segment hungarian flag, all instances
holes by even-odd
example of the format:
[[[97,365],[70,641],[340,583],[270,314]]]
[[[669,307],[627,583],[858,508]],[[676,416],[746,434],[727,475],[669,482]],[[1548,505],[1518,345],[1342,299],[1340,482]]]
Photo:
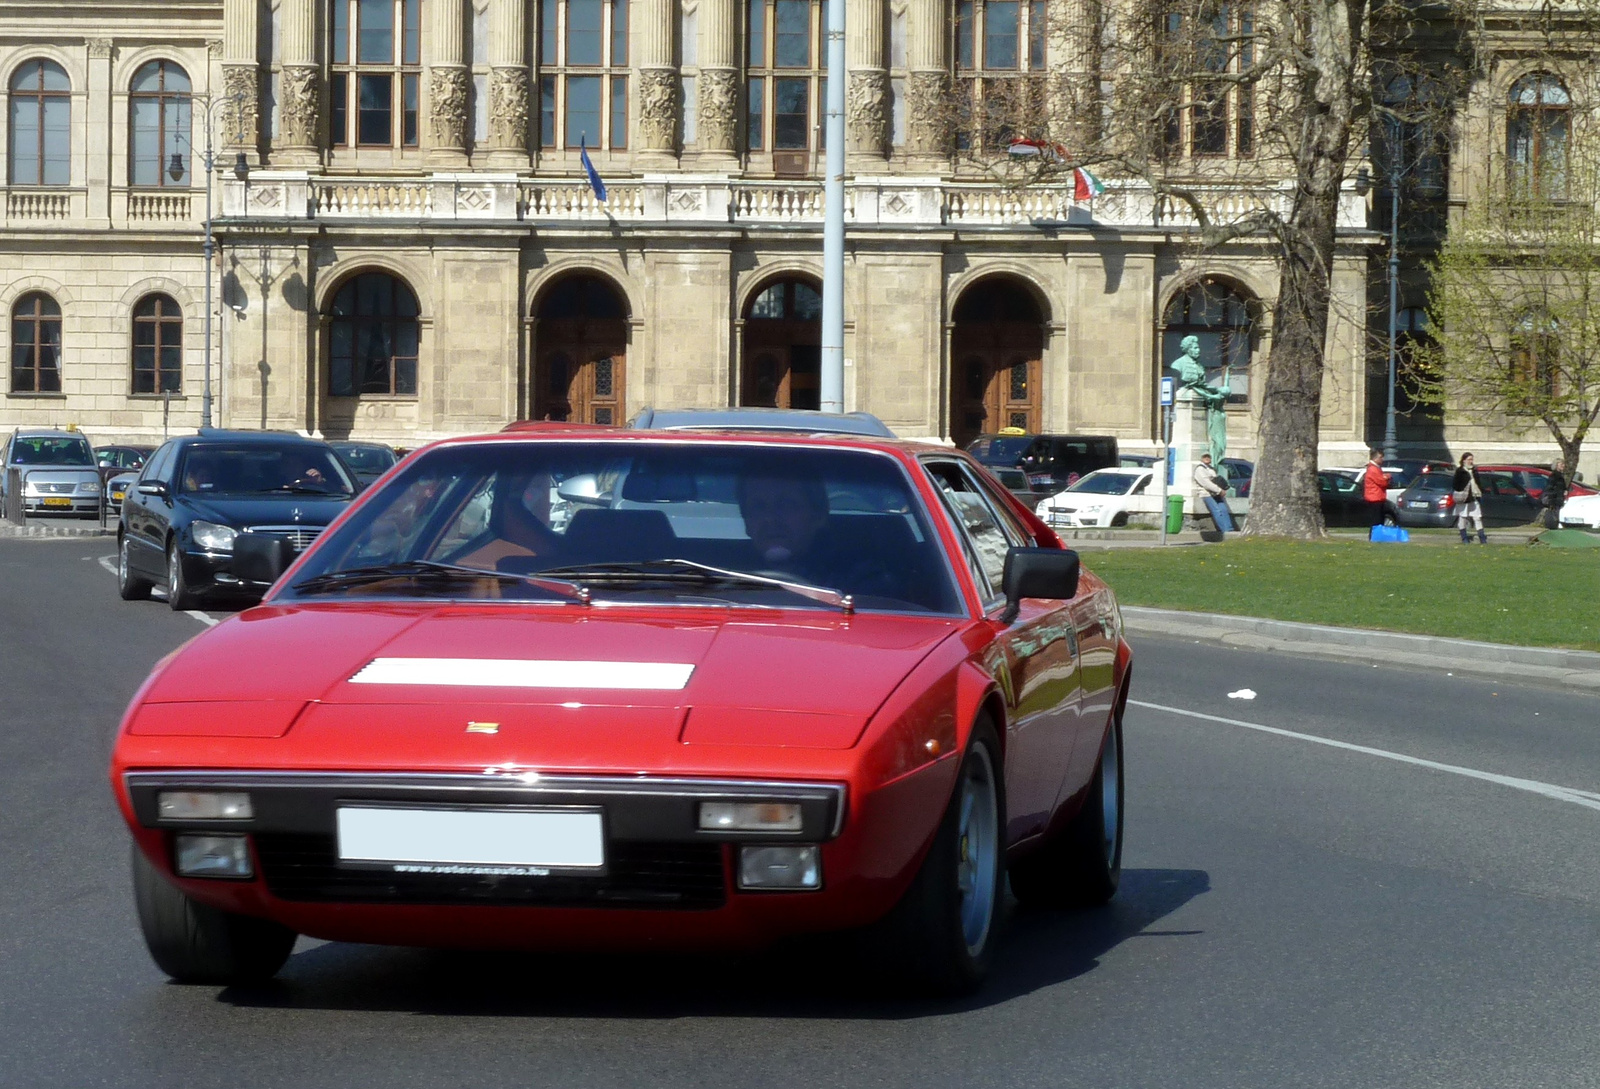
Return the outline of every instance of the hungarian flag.
[[[1090,201],[1105,192],[1105,185],[1087,169],[1080,167],[1074,170],[1075,184],[1074,201]]]
[[[1017,137],[1011,140],[1008,146],[1009,155],[1020,158],[1031,157],[1039,157],[1047,161],[1060,161],[1066,157],[1066,149],[1062,144]]]

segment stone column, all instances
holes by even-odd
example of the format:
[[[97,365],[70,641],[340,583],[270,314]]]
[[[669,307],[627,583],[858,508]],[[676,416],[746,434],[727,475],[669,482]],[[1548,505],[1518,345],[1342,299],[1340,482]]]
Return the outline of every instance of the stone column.
[[[465,57],[465,5],[463,0],[435,0],[426,5],[428,61],[428,127],[427,158],[431,165],[457,169],[466,168],[471,84],[471,73]]]
[[[274,144],[274,164],[307,167],[320,165],[320,120],[321,78],[316,49],[316,0],[283,0],[280,10],[282,62],[280,72],[279,107],[279,127]]]
[[[244,151],[251,166],[260,165],[260,108],[261,96],[258,48],[259,37],[257,0],[226,0],[224,11],[222,94],[227,103],[221,110],[219,145],[228,152]]]
[[[731,168],[736,163],[740,72],[740,5],[738,0],[701,0],[699,14],[697,143],[705,166]]]
[[[488,51],[490,65],[489,138],[488,164],[503,169],[525,170],[529,167],[528,140],[530,99],[528,70],[525,51],[526,31],[525,21],[527,0],[491,0]]]
[[[633,6],[637,15],[635,44],[638,72],[637,123],[635,129],[641,162],[647,165],[668,166],[675,162],[679,120],[679,79],[673,51],[676,8],[675,0],[638,0]]]
[[[84,105],[88,133],[108,134],[112,131],[111,114],[111,61],[114,44],[110,37],[87,38],[87,84]],[[112,160],[112,140],[104,137],[87,141],[85,169],[87,174],[81,181],[87,188],[87,215],[95,226],[109,227]]]
[[[872,169],[883,162],[889,148],[889,79],[885,64],[885,0],[849,0],[847,11],[847,157],[855,167]]]
[[[908,54],[907,107],[907,152],[926,168],[949,157],[949,74],[946,48],[948,5],[940,0],[911,0],[907,15]]]

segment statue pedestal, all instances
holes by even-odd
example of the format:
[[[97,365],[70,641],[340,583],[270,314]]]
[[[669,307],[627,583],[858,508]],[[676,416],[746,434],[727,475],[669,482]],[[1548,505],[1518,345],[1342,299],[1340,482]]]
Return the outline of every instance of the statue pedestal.
[[[1186,496],[1185,512],[1192,515],[1207,515],[1207,510],[1198,497],[1198,490],[1194,482],[1194,472],[1202,454],[1209,452],[1209,438],[1206,406],[1190,390],[1179,390],[1175,400],[1172,442],[1175,463],[1172,491]]]

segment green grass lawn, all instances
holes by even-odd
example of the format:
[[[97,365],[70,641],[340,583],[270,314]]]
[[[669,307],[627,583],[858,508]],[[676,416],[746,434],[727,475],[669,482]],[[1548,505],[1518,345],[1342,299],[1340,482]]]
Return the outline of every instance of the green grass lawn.
[[[1218,545],[1085,551],[1085,565],[1110,583],[1122,604],[1218,613],[1528,645],[1560,646],[1600,651],[1600,549],[1562,549],[1534,546],[1423,547],[1355,542],[1296,542],[1237,538]]]

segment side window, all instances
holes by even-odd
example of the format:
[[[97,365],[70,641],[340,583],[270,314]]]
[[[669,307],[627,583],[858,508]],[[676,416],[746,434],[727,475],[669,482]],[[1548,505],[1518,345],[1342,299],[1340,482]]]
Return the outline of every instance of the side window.
[[[176,447],[174,443],[169,443],[159,448],[150,458],[147,462],[140,477],[140,481],[166,481]]]
[[[959,465],[947,462],[933,462],[926,465],[928,473],[940,491],[954,520],[964,531],[972,550],[971,560],[974,564],[974,574],[980,587],[991,600],[1000,594],[1006,553],[1014,543],[977,484]]]

